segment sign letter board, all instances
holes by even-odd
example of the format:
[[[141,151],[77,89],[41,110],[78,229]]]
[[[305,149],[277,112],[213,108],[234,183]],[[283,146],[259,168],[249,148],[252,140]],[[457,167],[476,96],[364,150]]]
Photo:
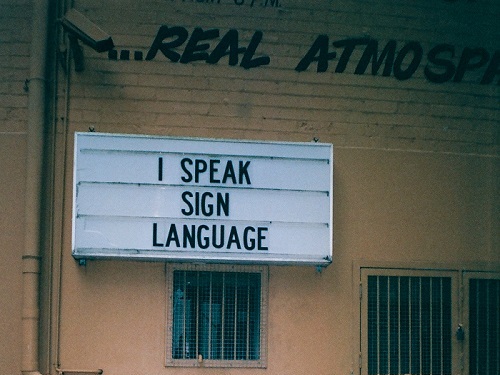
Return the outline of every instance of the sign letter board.
[[[331,144],[240,141],[92,133],[75,133],[73,212],[73,239],[72,250],[74,258],[114,258],[147,260],[231,263],[291,264],[329,265],[332,255],[332,220],[333,148]]]

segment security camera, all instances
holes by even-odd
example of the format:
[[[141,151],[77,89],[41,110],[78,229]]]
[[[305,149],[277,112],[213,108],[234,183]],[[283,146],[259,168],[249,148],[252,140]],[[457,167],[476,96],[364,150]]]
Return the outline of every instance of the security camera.
[[[82,42],[98,52],[103,52],[108,51],[114,48],[114,44],[112,39],[109,35],[87,18],[81,13],[74,9],[69,9],[61,20],[62,27],[69,33],[70,37],[76,38],[82,41]]]

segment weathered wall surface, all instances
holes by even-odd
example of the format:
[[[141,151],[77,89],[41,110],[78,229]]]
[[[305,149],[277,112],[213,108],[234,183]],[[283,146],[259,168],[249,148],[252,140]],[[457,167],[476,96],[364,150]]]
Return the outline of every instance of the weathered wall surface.
[[[22,333],[21,326],[22,287],[21,283],[22,275],[21,259],[23,243],[25,169],[25,142],[27,103],[27,94],[24,89],[26,79],[29,73],[30,1],[13,1],[5,0],[0,2],[0,172],[1,176],[0,191],[0,374],[14,374],[20,371],[20,354]]]
[[[334,263],[320,275],[312,268],[270,267],[269,295],[268,368],[264,372],[271,374],[347,374],[357,366],[355,302],[358,293],[351,265],[357,260],[399,262],[414,268],[421,263],[462,265],[498,261],[498,172],[499,160],[498,75],[488,72],[490,62],[496,67],[498,29],[493,23],[499,7],[492,2],[376,2],[261,2],[257,1],[175,1],[134,4],[108,3],[105,8],[92,1],[76,2],[75,7],[106,28],[115,40],[116,50],[111,56],[86,51],[86,71],[71,75],[69,140],[74,130],[226,138],[332,142],[335,148],[334,209]],[[189,374],[193,369],[164,369],[164,322],[165,306],[164,267],[158,264],[91,262],[84,269],[66,256],[62,277],[70,286],[63,290],[61,329],[61,361],[67,366],[104,367],[112,374]],[[252,38],[262,36],[254,52],[246,61],[244,52],[222,57],[218,48],[230,39],[221,51],[250,48]],[[249,373],[256,370],[200,369],[200,373]],[[69,204],[67,208],[67,237],[62,250],[69,252]],[[242,68],[250,61],[259,66]],[[376,60],[369,53],[377,48]]]
[[[109,60],[106,55],[87,54],[87,71],[75,77],[72,97],[76,99],[72,111],[73,124],[82,130],[94,125],[98,131],[116,130],[211,136],[223,131],[227,137],[265,138],[307,140],[315,136],[322,140],[333,139],[337,147],[349,146],[490,154],[497,152],[498,78],[487,72],[491,62],[498,65],[496,15],[499,7],[493,2],[445,1],[410,4],[406,1],[374,4],[356,1],[306,3],[299,1],[275,2],[255,2],[247,1],[238,6],[234,1],[223,0],[219,2],[175,1],[126,5],[122,2],[107,5],[104,9],[89,1],[75,4],[99,24],[104,24],[117,45],[116,61]],[[228,56],[211,65],[202,60],[204,52],[212,62],[218,56],[217,45],[231,28],[238,31],[238,47],[247,47],[256,30],[263,34],[253,57],[256,63],[265,63],[262,58],[268,56],[269,64],[247,69],[241,68],[243,53],[238,54],[236,66],[229,66]],[[188,40],[196,29],[218,30],[219,36],[199,42],[209,44],[208,48],[191,54],[186,52],[187,40],[178,48],[168,48],[169,59],[158,48],[151,48],[161,24],[168,26],[173,37],[163,39],[164,43],[181,42],[178,32],[187,32]],[[379,68],[373,65],[369,52],[378,47]],[[307,58],[310,48],[322,62],[318,63]],[[490,84],[479,84],[486,75],[492,79]],[[142,61],[134,61],[136,51],[142,54]],[[388,54],[383,61],[382,51],[388,46]],[[305,71],[296,70],[303,60]],[[321,64],[324,72],[317,72]]]
[[[41,371],[54,374],[54,367],[91,369],[102,368],[111,375],[193,374],[193,369],[165,368],[166,290],[164,264],[117,261],[91,261],[80,267],[71,256],[71,212],[73,132],[83,131],[306,142],[316,140],[334,144],[334,261],[321,275],[311,267],[269,267],[268,369],[196,369],[199,374],[349,374],[358,372],[359,301],[357,276],[352,264],[361,261],[403,265],[408,268],[499,269],[500,179],[499,70],[498,28],[499,5],[493,0],[424,1],[417,3],[406,1],[266,1],[236,0],[192,1],[183,0],[113,1],[75,0],[74,7],[112,35],[116,48],[108,55],[83,46],[85,69],[80,73],[58,64],[54,151],[53,194],[52,238],[42,277],[44,292]],[[1,301],[12,300],[12,304],[0,304],[1,322],[14,321],[14,326],[0,325],[0,373],[16,373],[19,360],[21,291],[20,242],[23,230],[24,139],[26,99],[22,86],[27,74],[30,3],[5,2],[1,3],[2,64],[0,73],[8,78],[1,83],[0,131],[2,173],[12,176],[0,189],[2,229]],[[10,32],[20,23],[26,26],[15,36]]]

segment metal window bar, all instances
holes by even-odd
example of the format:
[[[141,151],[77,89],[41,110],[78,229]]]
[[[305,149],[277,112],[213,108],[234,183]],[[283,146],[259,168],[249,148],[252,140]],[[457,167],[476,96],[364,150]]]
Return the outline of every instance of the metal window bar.
[[[451,374],[451,279],[443,277],[368,276],[368,374],[378,375],[405,374],[432,374],[446,375]]]
[[[500,372],[500,280],[492,279],[471,279],[469,285],[469,371],[470,375],[498,375]]]
[[[194,313],[195,318],[194,327],[195,327],[194,332],[195,330],[195,342],[194,340],[195,353],[200,353],[199,342],[199,332],[198,328],[200,323],[199,318],[200,304],[200,289],[199,276],[199,272],[196,272],[196,294],[195,298],[196,304],[195,315]]]
[[[224,358],[224,353],[225,341],[224,343],[225,337],[225,324],[222,322],[225,322],[225,304],[221,304],[221,317],[222,321],[221,328],[221,358]],[[222,301],[225,301],[225,294],[226,290],[223,286],[222,291]],[[224,272],[222,275],[222,285],[224,286],[225,285],[225,281],[226,275]]]
[[[238,305],[238,276],[239,275],[235,274],[235,279],[236,279],[235,283],[234,292],[234,307],[235,305],[234,312],[234,323],[233,327],[234,331],[234,335],[235,339],[233,341],[233,350],[232,357],[229,359],[237,359],[236,352],[237,354],[237,327],[238,329],[237,323],[238,321],[237,317],[238,311],[237,307]]]

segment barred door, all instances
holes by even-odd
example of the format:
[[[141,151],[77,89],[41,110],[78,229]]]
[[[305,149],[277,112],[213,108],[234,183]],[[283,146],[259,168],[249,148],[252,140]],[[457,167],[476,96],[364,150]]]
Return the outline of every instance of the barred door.
[[[362,269],[360,369],[362,375],[384,375],[423,374],[448,375],[457,374],[459,370],[458,353],[455,349],[455,330],[458,325],[458,272],[443,273],[439,272],[399,270]]]
[[[360,373],[364,375],[403,375],[407,374],[434,375],[453,375],[458,374],[481,375],[500,375],[500,273],[482,272],[463,272],[461,276],[459,272],[441,272],[410,270],[390,270],[365,268],[361,273],[361,310]]]
[[[500,274],[488,273],[472,273],[468,272],[464,274],[464,292],[465,296],[464,301],[465,312],[464,321],[465,345],[464,351],[465,365],[465,372],[471,375],[496,375],[500,374]]]

